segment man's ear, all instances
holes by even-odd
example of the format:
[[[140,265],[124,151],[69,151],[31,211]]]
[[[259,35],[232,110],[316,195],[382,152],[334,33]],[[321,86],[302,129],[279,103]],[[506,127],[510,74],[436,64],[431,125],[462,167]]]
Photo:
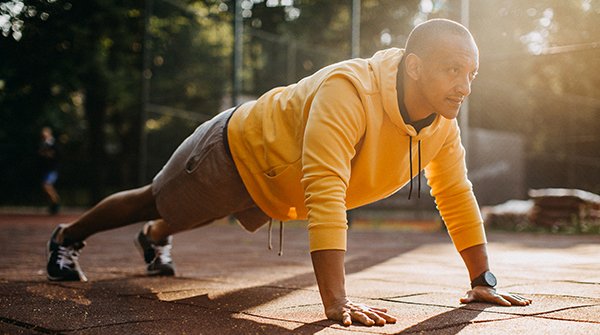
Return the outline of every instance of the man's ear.
[[[405,65],[405,70],[409,77],[415,81],[419,79],[421,72],[422,67],[421,65],[422,61],[421,60],[418,56],[413,53],[411,53],[406,56]]]

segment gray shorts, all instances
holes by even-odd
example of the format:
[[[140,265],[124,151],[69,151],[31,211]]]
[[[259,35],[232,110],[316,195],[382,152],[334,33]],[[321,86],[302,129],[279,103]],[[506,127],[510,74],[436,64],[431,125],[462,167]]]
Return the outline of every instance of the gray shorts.
[[[221,113],[198,127],[175,151],[164,167],[155,177],[152,184],[152,189],[159,214],[175,232],[187,230],[206,224],[232,214],[247,230],[254,231],[267,222],[269,218],[263,211],[258,208],[248,193],[236,168],[226,144],[226,124],[235,109],[231,108]]]

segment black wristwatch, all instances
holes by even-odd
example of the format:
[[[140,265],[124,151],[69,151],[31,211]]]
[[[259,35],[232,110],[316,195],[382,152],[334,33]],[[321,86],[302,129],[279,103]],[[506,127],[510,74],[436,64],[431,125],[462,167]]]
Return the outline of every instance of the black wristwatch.
[[[495,276],[489,271],[485,271],[477,277],[472,280],[471,285],[472,288],[479,286],[495,287],[497,284],[497,280]]]

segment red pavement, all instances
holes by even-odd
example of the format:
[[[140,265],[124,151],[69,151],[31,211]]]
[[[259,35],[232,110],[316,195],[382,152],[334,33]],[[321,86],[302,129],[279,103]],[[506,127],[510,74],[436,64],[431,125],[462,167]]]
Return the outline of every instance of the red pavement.
[[[81,265],[90,279],[89,283],[54,283],[45,279],[45,243],[56,223],[72,220],[73,214],[51,217],[43,215],[7,214],[5,209],[0,220],[0,334],[336,334],[600,334],[600,236],[565,236],[488,232],[492,268],[498,277],[501,289],[532,297],[534,303],[527,307],[503,307],[480,304],[461,305],[458,301],[468,287],[468,278],[461,260],[444,232],[419,232],[356,224],[349,232],[349,250],[347,256],[347,291],[353,300],[387,308],[400,320],[395,324],[382,327],[342,326],[324,319],[308,253],[306,230],[300,222],[285,227],[284,256],[278,257],[276,251],[268,251],[266,228],[250,235],[232,223],[221,222],[176,236],[173,253],[178,273],[176,278],[153,278],[144,276],[143,261],[132,242],[140,224],[94,235],[81,255]],[[278,238],[273,238],[274,249],[278,249]]]

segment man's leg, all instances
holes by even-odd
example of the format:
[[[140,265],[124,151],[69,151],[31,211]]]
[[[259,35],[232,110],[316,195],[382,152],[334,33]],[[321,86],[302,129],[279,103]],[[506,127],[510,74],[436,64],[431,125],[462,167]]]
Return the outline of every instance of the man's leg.
[[[47,275],[50,280],[57,281],[88,281],[79,264],[78,259],[80,251],[85,245],[84,240],[95,233],[128,225],[136,222],[154,219],[159,217],[150,185],[140,188],[117,193],[107,197],[72,223],[59,225],[52,234],[47,246],[48,255],[47,266]]]
[[[48,196],[51,202],[54,203],[58,203],[60,200],[60,198],[56,190],[53,185],[54,184],[47,183],[43,183],[43,189]]]
[[[94,207],[86,212],[75,221],[65,226],[63,230],[57,236],[57,242],[61,243],[64,237],[71,241],[82,241],[94,234],[103,231],[117,228],[138,222],[156,219],[160,217],[156,207],[155,200],[152,193],[151,184],[140,188],[124,191],[111,195],[104,199]]]
[[[151,220],[144,225],[141,230],[136,236],[134,241],[138,249],[144,258],[147,266],[147,275],[175,276],[175,266],[171,257],[172,241],[172,235],[184,231],[190,230],[214,222],[214,218],[194,225],[173,225],[169,224],[163,219]]]
[[[54,184],[58,177],[58,173],[55,171],[49,171],[44,177],[42,185],[44,192],[46,193],[50,200],[49,213],[53,215],[58,213],[60,205],[60,197],[55,189]]]
[[[173,225],[169,225],[165,220],[161,219],[153,220],[147,223],[148,228],[146,233],[149,239],[153,241],[162,241],[170,236],[174,235],[183,231],[191,230],[197,228],[210,224],[216,220],[216,218],[201,222],[200,222],[192,226],[182,227],[174,227]]]
[[[135,237],[134,242],[143,257],[147,267],[147,275],[175,276],[175,267],[171,256],[172,242],[172,236],[174,232],[168,227],[170,226],[162,219],[148,221],[142,228]]]
[[[178,232],[173,230],[172,226],[168,225],[163,219],[157,219],[146,224],[148,225],[147,234],[148,238],[154,241],[162,241],[172,235]]]
[[[53,185],[54,184],[48,183],[43,183],[43,188],[45,192],[48,196],[50,200],[50,204],[48,209],[50,214],[53,215],[57,214],[59,210],[60,206],[60,198]]]

